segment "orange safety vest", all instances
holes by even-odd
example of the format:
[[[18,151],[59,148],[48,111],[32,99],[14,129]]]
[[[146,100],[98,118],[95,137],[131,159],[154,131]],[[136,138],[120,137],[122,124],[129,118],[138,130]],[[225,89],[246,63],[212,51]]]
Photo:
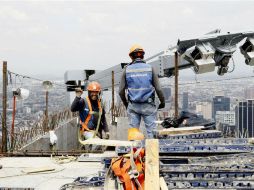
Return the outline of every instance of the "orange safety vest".
[[[139,190],[143,189],[144,190],[145,172],[145,165],[143,159],[145,155],[145,151],[142,147],[140,151],[139,149],[139,153],[136,149],[136,152],[138,152],[138,155],[135,155],[135,152],[133,158],[135,163],[136,171],[133,171],[134,168],[132,168],[131,163],[131,159],[129,158],[125,158],[122,156],[117,158],[113,158],[111,162],[111,168],[114,173],[114,175],[118,177],[119,179],[123,184],[124,190]]]
[[[82,132],[86,131],[90,131],[89,127],[88,126],[89,121],[91,120],[92,114],[94,114],[94,111],[93,113],[91,102],[88,96],[86,98],[87,105],[88,103],[89,112],[84,122],[83,123],[80,119],[80,123],[82,127],[81,130]],[[97,101],[98,103],[99,112],[102,112],[101,101],[99,100]]]

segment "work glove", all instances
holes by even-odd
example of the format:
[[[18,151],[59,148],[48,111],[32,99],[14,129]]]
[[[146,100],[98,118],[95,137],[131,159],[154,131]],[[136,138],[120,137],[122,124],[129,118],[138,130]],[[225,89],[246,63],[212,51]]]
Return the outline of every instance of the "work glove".
[[[161,102],[158,107],[158,109],[161,109],[165,107],[165,102]]]
[[[106,132],[105,137],[105,139],[109,139],[110,137],[110,136],[109,132]]]
[[[80,88],[75,88],[76,97],[81,97],[82,93],[83,95],[83,90]]]

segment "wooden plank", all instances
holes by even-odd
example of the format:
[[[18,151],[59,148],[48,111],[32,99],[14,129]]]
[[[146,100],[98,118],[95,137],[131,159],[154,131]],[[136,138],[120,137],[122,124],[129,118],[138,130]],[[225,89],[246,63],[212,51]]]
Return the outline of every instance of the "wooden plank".
[[[254,138],[249,138],[248,141],[249,144],[254,144]]]
[[[83,141],[79,139],[79,142],[83,145],[87,145],[89,144],[94,145],[111,146],[115,147],[116,146],[138,146],[140,143],[140,141],[126,141],[114,140],[110,140],[95,138],[90,138],[92,139],[85,140]]]
[[[106,190],[118,190],[117,186],[116,188],[116,183],[115,179],[116,180],[113,176],[112,170],[108,170],[105,177],[105,180],[103,189]],[[100,189],[102,188],[97,188]],[[90,188],[88,189],[90,190]]]
[[[38,173],[43,172],[54,171],[55,169],[56,168],[52,167],[44,166],[46,167],[41,167],[31,168],[27,168],[22,170],[23,172],[28,174],[31,173]]]
[[[203,126],[197,126],[193,127],[189,127],[173,128],[165,129],[161,130],[157,130],[158,134],[159,135],[163,135],[178,134],[186,134],[193,133],[204,132],[201,130],[205,127]]]
[[[160,189],[163,190],[168,190],[167,184],[166,183],[163,177],[160,177]]]
[[[158,139],[147,139],[146,142],[146,148],[145,167],[145,190],[160,190],[159,171],[159,144]]]

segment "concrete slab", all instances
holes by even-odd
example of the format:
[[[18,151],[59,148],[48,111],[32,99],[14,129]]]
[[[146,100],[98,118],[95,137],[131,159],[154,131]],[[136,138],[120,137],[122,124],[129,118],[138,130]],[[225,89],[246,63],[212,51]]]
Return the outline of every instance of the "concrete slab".
[[[48,157],[0,157],[0,164],[4,167],[0,171],[0,188],[6,187],[11,188],[34,188],[37,190],[43,190],[48,189],[53,190],[57,190],[64,184],[73,182],[77,177],[82,176],[92,176],[97,175],[99,171],[103,170],[103,165],[99,162],[83,162],[73,161],[69,163],[59,164],[52,159]],[[41,167],[52,167],[56,170],[53,171],[31,174],[27,174],[23,172],[24,169],[33,168],[38,168]],[[110,153],[105,153],[105,156]],[[99,155],[102,157],[104,155]]]
[[[117,130],[116,139],[119,140],[127,140],[128,128],[129,128],[128,119],[127,117],[118,117]]]

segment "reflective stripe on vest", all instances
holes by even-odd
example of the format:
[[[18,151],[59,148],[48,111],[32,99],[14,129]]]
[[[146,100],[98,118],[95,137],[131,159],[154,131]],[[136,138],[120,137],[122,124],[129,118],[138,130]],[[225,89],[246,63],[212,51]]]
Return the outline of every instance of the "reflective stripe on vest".
[[[129,96],[130,101],[139,103],[146,102],[147,102],[149,98],[151,98],[154,93],[154,88],[152,84],[152,67],[144,62],[138,62],[127,66],[126,71],[126,81],[128,93],[128,98]]]
[[[88,131],[90,130],[88,126],[92,116],[92,114],[96,113],[92,110],[92,107],[91,102],[89,98],[90,97],[86,97],[86,100],[87,104],[84,104],[88,106],[89,111],[87,116],[84,122],[83,123],[80,119],[80,122],[82,126],[81,130],[84,131],[86,131],[84,130]],[[102,112],[102,109],[100,100],[97,101],[98,103],[99,112]],[[86,110],[86,107],[85,108]]]

